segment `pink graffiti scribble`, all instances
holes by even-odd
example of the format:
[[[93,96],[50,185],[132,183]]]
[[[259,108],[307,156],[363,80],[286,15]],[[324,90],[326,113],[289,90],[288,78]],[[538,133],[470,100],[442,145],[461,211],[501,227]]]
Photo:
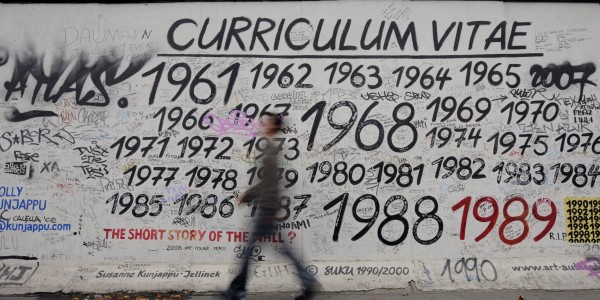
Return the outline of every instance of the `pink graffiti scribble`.
[[[208,113],[203,119],[203,123],[206,122],[210,124],[210,128],[212,128],[216,134],[220,137],[225,134],[242,135],[250,136],[255,137],[259,130],[258,126],[254,120],[250,118],[247,118],[245,113],[241,111],[237,110],[230,111],[229,118],[221,118],[212,113]],[[210,117],[214,120],[211,122]]]
[[[593,276],[597,278],[598,279],[600,279],[600,256],[590,256],[592,257],[587,257],[586,260],[580,261],[575,264],[576,269],[579,270],[587,270],[588,272],[588,276]]]

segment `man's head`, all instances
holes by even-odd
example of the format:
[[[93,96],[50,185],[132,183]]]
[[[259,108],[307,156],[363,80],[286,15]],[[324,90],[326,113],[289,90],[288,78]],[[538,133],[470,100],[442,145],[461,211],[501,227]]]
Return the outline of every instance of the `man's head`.
[[[281,128],[283,123],[281,115],[277,115],[269,112],[265,112],[261,118],[261,124],[263,128],[265,136],[270,137],[274,136],[279,132]]]

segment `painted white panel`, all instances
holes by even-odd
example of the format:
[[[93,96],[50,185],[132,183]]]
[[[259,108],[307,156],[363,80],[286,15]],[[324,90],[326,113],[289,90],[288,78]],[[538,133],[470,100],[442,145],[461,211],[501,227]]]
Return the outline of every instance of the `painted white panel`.
[[[272,291],[298,289],[293,266],[281,255],[283,243],[294,247],[327,291],[414,287],[425,290],[478,289],[582,289],[598,287],[600,223],[598,99],[598,6],[582,4],[507,4],[496,2],[297,2],[293,3],[202,3],[129,5],[2,5],[0,11],[0,226],[0,294],[61,291],[170,290],[214,291],[223,289],[238,270],[239,257],[247,250],[253,253],[250,290]],[[277,142],[281,147],[282,195],[279,232],[253,249],[244,249],[253,217],[253,205],[234,206],[237,197],[260,179],[260,156],[266,142],[261,138],[259,118],[266,111],[282,114],[285,125]]]

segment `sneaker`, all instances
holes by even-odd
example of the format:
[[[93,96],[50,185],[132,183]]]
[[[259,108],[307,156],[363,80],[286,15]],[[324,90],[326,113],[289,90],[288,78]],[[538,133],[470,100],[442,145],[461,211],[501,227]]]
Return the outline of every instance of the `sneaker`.
[[[310,289],[306,289],[303,294],[296,297],[295,296],[295,300],[305,300],[312,299],[312,298],[314,295],[314,291]]]
[[[246,299],[245,294],[244,292],[237,292],[230,289],[227,290],[221,293],[221,296],[227,299],[234,300],[244,300]]]
[[[299,295],[300,296],[295,297],[295,300],[308,300],[313,298],[316,290],[319,286],[319,285],[316,281],[315,283],[307,286],[306,287],[304,290],[303,294]]]

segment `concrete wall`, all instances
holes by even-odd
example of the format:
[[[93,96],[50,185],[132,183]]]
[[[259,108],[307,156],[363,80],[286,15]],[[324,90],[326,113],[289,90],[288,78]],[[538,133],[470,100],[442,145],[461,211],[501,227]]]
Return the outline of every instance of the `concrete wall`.
[[[263,3],[112,5],[1,5],[0,14],[0,235],[0,294],[65,291],[221,290],[238,271],[239,257],[248,250],[257,264],[252,265],[250,290],[298,290],[292,265],[280,255],[286,245],[293,247],[328,291],[416,286],[422,290],[483,289],[598,289],[599,213],[600,133],[598,126],[598,5],[476,3],[326,2],[322,3]],[[246,250],[255,205],[233,206],[237,197],[260,178],[260,157],[265,141],[259,137],[258,119],[263,111],[282,113],[286,125],[280,136],[283,198],[279,233]]]

